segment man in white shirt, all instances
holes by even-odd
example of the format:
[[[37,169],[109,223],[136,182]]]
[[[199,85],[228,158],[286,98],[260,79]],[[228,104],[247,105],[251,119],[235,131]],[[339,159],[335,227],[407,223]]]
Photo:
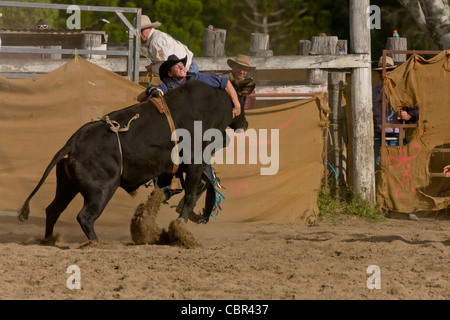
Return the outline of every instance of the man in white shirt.
[[[159,70],[162,63],[166,61],[169,56],[173,54],[179,57],[183,57],[187,56],[187,60],[186,67],[187,71],[196,73],[198,72],[198,68],[196,64],[193,60],[193,54],[186,45],[175,39],[168,34],[156,29],[162,24],[158,21],[152,23],[149,17],[145,15],[142,15],[141,20],[141,38],[142,42],[148,49],[149,57],[152,61],[151,65],[146,67],[148,71],[159,75]]]

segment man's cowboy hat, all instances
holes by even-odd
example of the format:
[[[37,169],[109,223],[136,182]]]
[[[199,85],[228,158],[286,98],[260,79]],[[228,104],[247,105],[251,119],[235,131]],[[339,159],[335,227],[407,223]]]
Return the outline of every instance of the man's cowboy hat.
[[[256,69],[256,67],[251,65],[250,62],[250,57],[246,55],[239,54],[234,61],[233,59],[227,59],[227,64],[232,68],[234,67],[232,66],[238,65],[242,67],[246,70],[248,71],[252,71]]]
[[[149,17],[145,15],[142,15],[141,18],[141,30],[147,29],[150,28],[157,28],[162,25],[161,24],[159,21],[155,22],[152,23]]]
[[[386,57],[386,70],[389,70],[394,69],[398,66],[395,66],[394,61],[391,57],[387,56]],[[378,67],[373,69],[373,70],[380,71],[382,70],[382,58],[381,56],[378,62]]]
[[[168,73],[174,65],[180,62],[181,62],[186,66],[187,59],[187,55],[185,58],[181,59],[180,59],[175,55],[173,54],[168,57],[168,58],[160,67],[159,71],[159,75],[161,79],[168,77]]]

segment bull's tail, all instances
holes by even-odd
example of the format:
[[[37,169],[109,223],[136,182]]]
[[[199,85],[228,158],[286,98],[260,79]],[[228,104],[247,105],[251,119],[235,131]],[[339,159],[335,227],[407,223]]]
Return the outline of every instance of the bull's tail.
[[[46,169],[41,179],[38,184],[32,192],[25,201],[22,207],[20,207],[18,211],[19,215],[18,216],[19,220],[23,221],[28,220],[29,215],[30,211],[29,203],[31,199],[43,184],[53,168],[64,156],[68,154],[71,149],[70,143],[66,143],[64,147],[56,153],[52,160]]]

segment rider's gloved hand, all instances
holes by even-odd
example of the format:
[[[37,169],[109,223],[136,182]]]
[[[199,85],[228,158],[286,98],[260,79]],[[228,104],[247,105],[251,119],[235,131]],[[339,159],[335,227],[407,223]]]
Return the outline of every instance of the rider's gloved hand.
[[[155,87],[148,87],[145,92],[149,97],[162,97],[164,94],[162,90]]]

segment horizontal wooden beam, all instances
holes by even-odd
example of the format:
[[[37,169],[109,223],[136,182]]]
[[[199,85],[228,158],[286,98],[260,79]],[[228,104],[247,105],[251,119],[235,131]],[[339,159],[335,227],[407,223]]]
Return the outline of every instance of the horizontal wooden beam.
[[[70,59],[1,59],[0,68],[0,73],[37,73],[42,74],[51,72],[72,60]],[[118,58],[116,59],[102,59],[88,60],[91,62],[113,72],[126,72],[127,68],[127,60]],[[145,66],[143,66],[143,70],[145,71]]]
[[[301,69],[327,69],[331,71],[338,69],[365,68],[370,67],[370,57],[367,55],[357,54],[353,55],[329,56],[288,56],[266,57],[252,57],[251,62],[253,65],[257,66],[257,70],[278,70]],[[69,61],[68,59],[50,59],[46,60],[40,59],[5,59],[1,58],[0,73],[48,73],[60,67]],[[230,70],[227,62],[228,58],[218,58],[196,57],[195,59],[201,71],[214,71],[218,72]],[[126,72],[127,62],[125,58],[110,58],[108,59],[97,59],[89,61],[113,72]],[[149,61],[141,58],[139,65],[139,72],[146,72],[145,66],[149,64]]]
[[[251,64],[257,67],[257,70],[276,70],[309,69],[341,69],[362,68],[366,68],[371,66],[370,56],[361,54],[351,54],[347,55],[316,55],[302,56],[298,55],[294,56],[253,57],[251,57]],[[211,58],[197,57],[199,58],[194,58],[198,65],[200,70],[209,71],[217,70],[218,71],[228,70],[230,69],[227,63],[228,58]]]
[[[17,53],[40,54],[64,54],[69,55],[77,53],[81,55],[89,54],[96,55],[103,55],[124,56],[129,56],[127,51],[118,50],[114,51],[110,50],[88,49],[49,49],[35,48],[13,47],[3,47],[0,51],[2,53]],[[41,63],[43,62],[41,59]]]

